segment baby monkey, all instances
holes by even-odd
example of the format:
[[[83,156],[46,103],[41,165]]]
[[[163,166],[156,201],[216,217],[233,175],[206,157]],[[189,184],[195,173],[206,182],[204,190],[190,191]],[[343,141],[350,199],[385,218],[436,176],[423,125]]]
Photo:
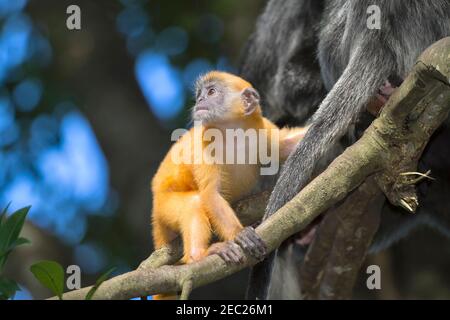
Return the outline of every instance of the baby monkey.
[[[192,112],[192,119],[198,124],[185,133],[172,147],[162,162],[152,182],[153,202],[153,212],[152,216],[154,245],[157,249],[170,242],[178,235],[182,237],[184,249],[183,264],[197,261],[208,255],[217,254],[228,263],[239,263],[243,261],[243,256],[239,246],[257,259],[262,259],[266,253],[266,246],[252,227],[243,226],[230,204],[250,193],[257,183],[262,165],[260,153],[261,144],[272,152],[275,146],[279,151],[276,159],[278,163],[283,162],[304,135],[306,128],[281,129],[262,116],[259,93],[246,81],[229,73],[214,71],[198,78],[196,85],[196,102]],[[215,163],[205,156],[205,150],[211,147],[212,142],[216,148],[213,155],[222,155],[225,159],[228,152],[245,153],[245,159],[250,159],[256,148],[256,161],[252,163]],[[256,140],[246,144],[247,139],[230,138],[226,130],[245,130],[252,129],[259,133]],[[222,141],[213,141],[207,133],[211,129],[221,133]],[[213,231],[223,241],[210,246]],[[187,161],[180,162],[175,159],[183,158],[182,152],[187,150],[191,151]]]

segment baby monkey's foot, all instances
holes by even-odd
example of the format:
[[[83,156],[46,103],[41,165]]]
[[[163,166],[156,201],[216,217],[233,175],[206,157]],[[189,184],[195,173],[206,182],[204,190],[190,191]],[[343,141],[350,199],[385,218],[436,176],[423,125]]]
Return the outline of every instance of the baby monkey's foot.
[[[257,234],[253,227],[246,227],[237,235],[234,241],[219,242],[212,245],[210,247],[208,250],[208,255],[218,254],[226,263],[243,263],[245,259],[245,256],[242,250],[246,251],[251,254],[254,258],[258,260],[262,260],[266,254],[267,248],[264,242]]]
[[[208,250],[208,255],[218,254],[226,263],[242,263],[244,260],[244,256],[240,247],[235,242],[231,241],[224,242],[220,242],[212,244]]]
[[[254,228],[249,226],[244,228],[237,236],[234,241],[244,250],[250,253],[255,259],[259,260],[263,259],[267,252],[267,248],[264,242],[256,232]]]

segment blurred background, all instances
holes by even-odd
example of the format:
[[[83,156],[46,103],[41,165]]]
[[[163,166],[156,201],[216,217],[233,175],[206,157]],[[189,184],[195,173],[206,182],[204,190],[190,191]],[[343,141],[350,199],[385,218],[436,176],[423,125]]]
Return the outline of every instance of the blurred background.
[[[173,129],[187,126],[193,100],[192,85],[198,75],[212,69],[236,72],[239,65],[239,56],[261,10],[265,0],[214,0],[169,1],[151,0],[0,0],[0,209],[11,202],[10,211],[32,204],[23,235],[32,241],[31,245],[18,248],[11,256],[6,267],[6,275],[20,283],[22,290],[15,299],[47,298],[51,293],[36,282],[28,267],[39,259],[56,260],[64,266],[78,264],[82,271],[82,286],[90,285],[107,267],[116,266],[116,275],[134,269],[152,250],[150,222],[151,204],[150,181],[171,143],[170,134]],[[370,292],[364,287],[364,272],[355,296],[362,298],[450,298],[450,246],[448,240],[424,227],[390,249],[368,259],[368,263],[379,263],[382,268],[382,291]],[[247,270],[219,282],[196,290],[191,298],[227,299],[244,297]],[[67,30],[67,7],[73,3],[81,7],[81,30]]]

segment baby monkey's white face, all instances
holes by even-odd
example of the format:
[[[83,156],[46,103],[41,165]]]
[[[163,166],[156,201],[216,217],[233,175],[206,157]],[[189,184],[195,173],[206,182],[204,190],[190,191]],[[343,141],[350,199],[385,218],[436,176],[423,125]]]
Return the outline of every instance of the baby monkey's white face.
[[[228,89],[220,81],[206,81],[197,85],[196,94],[196,103],[192,111],[192,117],[194,121],[201,121],[204,123],[209,123],[222,120],[227,113],[227,106],[230,104],[227,98],[230,94]]]
[[[247,83],[237,76],[222,74],[221,77],[226,77],[226,80],[209,76],[200,78],[196,85],[196,102],[192,110],[192,117],[194,121],[200,121],[205,125],[213,125],[226,124],[240,120],[252,114],[259,106],[260,97],[257,91]]]

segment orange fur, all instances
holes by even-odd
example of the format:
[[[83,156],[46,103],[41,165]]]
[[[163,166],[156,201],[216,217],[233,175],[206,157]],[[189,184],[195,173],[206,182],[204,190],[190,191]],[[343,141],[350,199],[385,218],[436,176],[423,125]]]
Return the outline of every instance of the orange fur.
[[[213,231],[223,240],[232,240],[244,228],[229,204],[249,193],[258,181],[260,164],[174,164],[172,157],[180,152],[180,147],[189,148],[194,155],[194,127],[174,144],[162,162],[152,182],[153,202],[153,235],[155,247],[158,248],[172,241],[180,233],[182,237],[184,246],[184,256],[181,262],[190,263],[199,260],[208,254],[208,249]],[[262,117],[260,106],[250,115],[244,116],[244,107],[240,99],[236,99],[230,107],[227,116],[221,121],[202,127],[203,133],[205,129],[214,128],[222,131],[225,138],[225,129],[267,129],[278,130],[280,138],[279,144],[281,161],[285,160],[287,156],[304,134],[304,129],[300,128],[288,129],[279,129],[267,119]],[[200,80],[218,79],[234,91],[239,92],[251,86],[248,82],[236,76],[221,72],[210,72]],[[206,148],[211,142],[205,141],[202,134],[201,149]],[[273,134],[269,130],[268,140],[269,146]]]

